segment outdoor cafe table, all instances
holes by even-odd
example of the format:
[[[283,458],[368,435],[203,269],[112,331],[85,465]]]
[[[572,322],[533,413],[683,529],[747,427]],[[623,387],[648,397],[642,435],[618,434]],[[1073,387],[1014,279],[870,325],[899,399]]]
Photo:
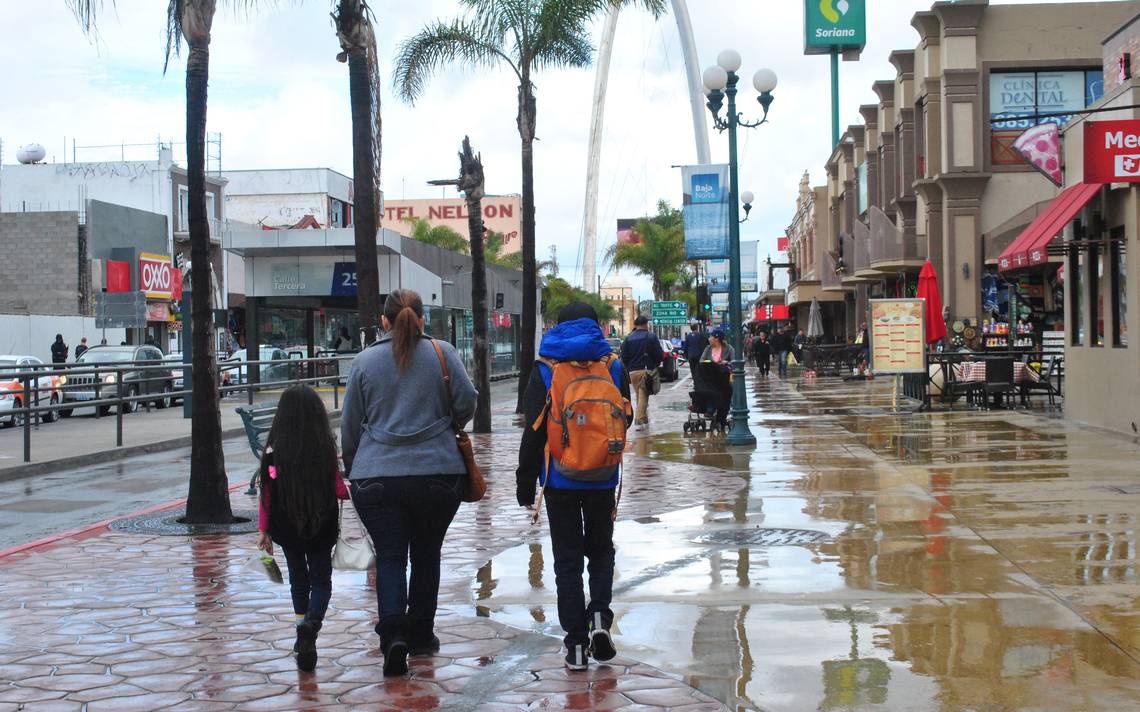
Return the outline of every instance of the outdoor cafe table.
[[[987,359],[973,361],[966,361],[955,367],[958,379],[962,382],[984,382],[986,378],[986,371]],[[1014,383],[1019,384],[1026,382],[1039,382],[1041,377],[1037,371],[1024,362],[1014,361]]]

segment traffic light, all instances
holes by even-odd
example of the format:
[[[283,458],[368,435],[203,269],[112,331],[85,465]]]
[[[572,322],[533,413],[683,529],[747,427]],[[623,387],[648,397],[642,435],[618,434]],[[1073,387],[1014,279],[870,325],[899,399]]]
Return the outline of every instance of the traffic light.
[[[495,309],[498,310],[502,309],[504,305],[504,293],[498,291],[495,295]]]
[[[698,285],[696,289],[696,293],[699,311],[703,314],[707,312],[711,311],[711,304],[709,296],[709,290],[707,285]]]

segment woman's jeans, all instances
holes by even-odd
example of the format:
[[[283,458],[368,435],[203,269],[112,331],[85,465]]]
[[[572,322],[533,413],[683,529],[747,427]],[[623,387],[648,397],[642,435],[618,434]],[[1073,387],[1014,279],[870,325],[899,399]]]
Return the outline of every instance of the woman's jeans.
[[[441,549],[447,530],[458,509],[464,475],[428,475],[416,476],[382,477],[351,481],[352,499],[359,516],[373,543],[376,556],[378,609],[380,620],[377,630],[384,639],[394,634],[406,635],[410,629],[431,634],[438,601]],[[410,579],[407,573],[409,558],[411,563]]]
[[[282,551],[286,560],[292,601],[295,614],[307,616],[311,620],[322,621],[326,612],[331,598],[332,549],[320,549],[312,552],[281,546]]]

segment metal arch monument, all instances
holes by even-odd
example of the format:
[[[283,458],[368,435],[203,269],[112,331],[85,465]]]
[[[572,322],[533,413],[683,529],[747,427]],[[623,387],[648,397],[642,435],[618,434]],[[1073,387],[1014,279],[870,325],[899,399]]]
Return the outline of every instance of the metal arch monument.
[[[597,289],[597,229],[598,189],[605,102],[619,9],[614,5],[607,14],[599,46],[588,153],[587,180],[583,220],[583,252],[582,287],[589,292]],[[682,47],[686,78],[690,99],[697,159],[698,164],[710,163],[708,128],[704,107],[705,100],[700,66],[686,0],[670,0]]]

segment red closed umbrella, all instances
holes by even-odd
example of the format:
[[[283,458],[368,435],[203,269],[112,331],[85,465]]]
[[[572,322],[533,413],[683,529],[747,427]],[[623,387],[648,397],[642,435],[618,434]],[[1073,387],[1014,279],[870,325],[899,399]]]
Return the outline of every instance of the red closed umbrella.
[[[925,300],[925,327],[927,344],[933,344],[947,337],[946,325],[942,314],[943,310],[937,274],[931,262],[927,260],[920,271],[916,296]]]

